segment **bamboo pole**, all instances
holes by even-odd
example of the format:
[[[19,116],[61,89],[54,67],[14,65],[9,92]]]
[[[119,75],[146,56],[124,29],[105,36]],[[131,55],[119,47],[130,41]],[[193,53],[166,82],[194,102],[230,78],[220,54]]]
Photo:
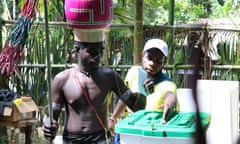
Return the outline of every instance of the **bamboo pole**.
[[[211,65],[211,70],[239,70],[240,72],[240,65]],[[170,70],[174,68],[175,69],[190,69],[194,67],[193,65],[178,65],[175,67],[172,65],[166,65],[163,67],[167,70]],[[25,67],[32,68],[46,68],[49,66],[46,64],[19,64],[20,69],[21,68]],[[51,68],[63,68],[67,67],[68,68],[73,67],[76,65],[74,64],[51,64]],[[121,65],[113,66],[109,65],[110,69],[111,68],[127,69],[131,67],[133,65]],[[201,67],[203,67],[202,65]]]
[[[141,62],[141,55],[143,47],[143,0],[135,0],[135,18],[134,35],[134,55],[133,53],[134,60],[134,64],[140,64]]]
[[[239,32],[240,32],[240,28],[222,27],[208,26],[201,24],[182,24],[180,25],[172,25],[174,26],[168,25],[143,25],[143,28],[154,28],[152,27],[163,30],[169,29],[180,30],[202,30],[206,28],[210,31],[214,30],[219,31]],[[48,22],[49,27],[62,27],[67,26],[67,22],[61,21],[56,22],[50,21],[52,22]],[[112,28],[128,28],[133,29],[134,27],[134,25],[117,24],[113,24],[109,27]],[[3,26],[11,26],[15,24],[17,22],[13,20],[3,20]],[[33,22],[35,23],[31,26],[43,26],[46,24],[43,22]]]
[[[168,51],[168,56],[171,57],[172,57],[174,50],[173,44],[174,42],[174,29],[170,28],[172,29],[168,29],[167,38],[168,48],[169,46]],[[174,14],[175,0],[169,0],[170,5],[169,12],[168,21],[168,25],[173,26],[174,24]],[[173,59],[168,59],[168,63],[172,63]]]
[[[203,79],[210,79],[211,75],[211,60],[208,55],[207,55],[210,50],[209,45],[209,31],[206,27],[203,33],[204,36],[203,41],[203,47],[205,52],[204,55],[204,74]]]
[[[46,40],[45,44],[47,51],[47,70],[48,86],[48,93],[49,107],[49,111],[50,125],[52,124],[53,120],[52,102],[52,98],[51,83],[51,65],[50,56],[49,41],[49,35],[48,20],[47,4],[47,0],[44,0],[44,6],[45,22],[45,32]]]

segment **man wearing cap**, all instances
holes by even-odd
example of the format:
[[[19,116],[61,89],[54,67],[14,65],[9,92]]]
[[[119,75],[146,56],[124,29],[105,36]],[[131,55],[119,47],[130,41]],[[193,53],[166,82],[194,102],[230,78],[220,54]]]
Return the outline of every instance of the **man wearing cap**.
[[[177,87],[175,83],[162,71],[164,65],[168,54],[168,46],[163,40],[159,39],[149,39],[145,44],[142,54],[142,66],[134,66],[129,69],[127,74],[125,78],[125,82],[131,90],[131,91],[135,93],[139,93],[146,96],[146,104],[145,109],[148,110],[163,111],[162,124],[166,124],[167,120],[176,113],[175,112],[179,110],[179,107],[177,102],[176,93]],[[115,144],[119,144],[121,139],[119,134],[115,134],[114,140]],[[128,113],[133,111],[127,108]]]
[[[171,113],[170,112],[178,111],[178,105],[176,95],[177,86],[162,70],[165,63],[168,53],[168,46],[163,40],[159,39],[149,39],[145,44],[142,54],[142,66],[134,66],[130,68],[126,76],[125,81],[126,83],[133,92],[137,92],[141,93],[146,96],[147,101],[145,109],[150,110],[163,111],[163,118],[162,123],[165,124],[168,119]]]

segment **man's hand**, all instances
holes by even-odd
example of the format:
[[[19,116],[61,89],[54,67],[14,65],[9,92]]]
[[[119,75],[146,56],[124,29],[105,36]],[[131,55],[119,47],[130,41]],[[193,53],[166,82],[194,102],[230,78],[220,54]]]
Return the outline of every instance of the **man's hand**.
[[[166,103],[161,106],[163,109],[162,123],[162,124],[166,124],[167,123],[167,119],[166,119],[168,112],[170,108],[170,105]]]
[[[109,119],[108,128],[108,129],[111,134],[111,136],[114,136],[114,131],[115,129],[116,119],[112,117]]]
[[[176,100],[176,96],[175,94],[171,92],[167,92],[165,95],[164,104],[163,103],[160,107],[160,109],[163,109],[162,124],[166,124],[167,120],[168,121],[172,114],[172,111],[176,105],[177,99]]]
[[[44,120],[44,125],[43,130],[45,138],[51,141],[54,139],[58,130],[58,123],[55,121],[53,121],[50,125],[50,121],[49,117],[45,117]]]
[[[143,83],[143,85],[147,93],[148,94],[149,94],[153,93],[154,89],[154,82],[152,78],[150,78],[146,79]]]

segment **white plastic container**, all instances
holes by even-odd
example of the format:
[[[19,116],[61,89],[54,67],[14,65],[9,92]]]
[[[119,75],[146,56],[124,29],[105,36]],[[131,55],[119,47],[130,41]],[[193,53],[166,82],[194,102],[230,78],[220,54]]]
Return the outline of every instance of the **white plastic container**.
[[[211,119],[210,124],[206,132],[207,144],[236,144],[236,141],[239,135],[239,90],[239,81],[231,81],[209,80],[198,80],[197,87],[197,92],[199,107],[201,112],[206,112],[211,114]],[[195,111],[195,106],[192,95],[192,89],[180,88],[177,91],[177,95],[180,105],[180,111]]]
[[[120,144],[194,144],[194,139],[192,138],[179,138],[175,137],[169,138],[153,137],[147,136],[149,137],[144,136],[140,136],[125,134],[120,134]]]
[[[235,144],[239,134],[238,129],[239,131],[239,82],[237,81],[231,81],[209,80],[199,80],[198,83],[198,98],[203,97],[210,98],[210,101],[209,99],[203,100],[205,101],[200,102],[201,107],[208,107],[211,115],[211,121],[208,129],[207,130],[207,143],[210,144]]]

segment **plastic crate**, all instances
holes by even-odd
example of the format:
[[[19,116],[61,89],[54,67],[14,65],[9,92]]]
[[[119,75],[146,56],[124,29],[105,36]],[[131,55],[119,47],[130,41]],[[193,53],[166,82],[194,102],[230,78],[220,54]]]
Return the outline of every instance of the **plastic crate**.
[[[195,131],[196,119],[196,112],[180,112],[176,114],[165,124],[161,124],[162,118],[162,112],[152,111],[141,110],[132,114],[126,118],[118,122],[115,127],[115,132],[120,134],[120,138],[121,144],[160,144],[158,143],[171,144],[175,143],[180,144],[190,144],[194,143],[193,135]],[[207,127],[210,121],[210,114],[201,112],[200,115],[202,124],[204,128],[208,128]]]

